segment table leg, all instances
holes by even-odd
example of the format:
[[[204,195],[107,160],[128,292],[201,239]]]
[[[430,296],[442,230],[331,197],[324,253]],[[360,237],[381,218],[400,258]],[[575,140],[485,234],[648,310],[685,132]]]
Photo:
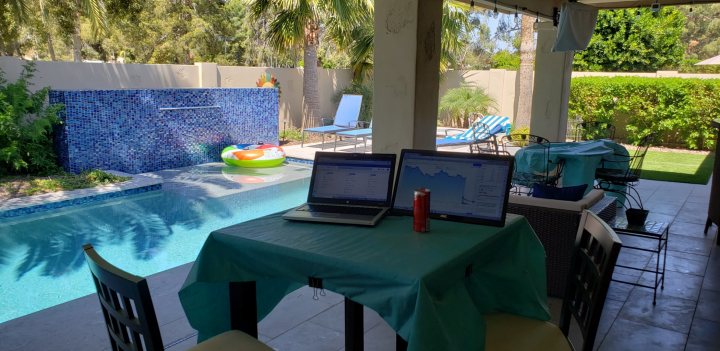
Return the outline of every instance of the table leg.
[[[665,243],[663,258],[662,280],[661,287],[664,291],[664,282],[666,267],[667,250],[669,242],[669,228],[670,230],[669,226],[667,229]]]
[[[363,309],[362,305],[346,297],[345,300],[345,347],[346,351],[362,351],[364,347]]]
[[[257,324],[257,313],[256,284],[253,280],[248,282],[229,282],[229,295],[230,315],[231,329],[242,331],[256,338],[258,337]]]
[[[408,345],[407,341],[403,339],[400,335],[396,334],[396,351],[406,351],[408,346]]]

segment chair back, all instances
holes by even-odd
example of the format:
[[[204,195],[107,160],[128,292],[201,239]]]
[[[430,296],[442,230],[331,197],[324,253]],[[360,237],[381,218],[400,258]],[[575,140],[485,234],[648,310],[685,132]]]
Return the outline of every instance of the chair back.
[[[363,95],[358,95],[344,94],[341,99],[337,109],[333,123],[334,125],[344,127],[356,127],[359,119]]]
[[[642,138],[636,149],[634,155],[630,159],[628,171],[628,176],[632,175],[639,179],[641,174],[643,161],[646,154],[655,137],[655,133],[652,133]]]
[[[504,116],[492,115],[487,115],[475,120],[475,122],[480,122],[486,125],[489,132],[490,133],[497,131],[502,131],[506,125],[508,125],[510,121],[509,117]]]
[[[92,245],[87,244],[83,246],[85,255],[98,295],[113,351],[148,351],[163,350],[163,344],[154,308],[147,283],[145,279],[128,273],[110,264],[97,254]]]
[[[609,225],[592,212],[585,210],[582,215],[575,244],[575,251],[571,262],[561,314],[559,327],[565,335],[569,335],[570,322],[573,317],[578,324],[583,335],[583,350],[592,351],[606,297],[613,273],[622,244],[619,238]]]
[[[592,122],[583,122],[579,124],[579,128],[577,130],[576,141],[587,140],[608,139],[613,140],[616,128],[611,123],[603,122],[598,122],[594,121]]]
[[[517,193],[521,192],[519,186],[530,188],[535,184],[556,185],[561,174],[564,163],[560,162],[556,164],[550,159],[550,141],[543,137],[527,133],[517,133],[505,135],[499,141],[498,153],[513,154],[508,150],[530,147],[539,148],[542,152],[542,169],[527,170],[515,164],[513,175],[512,184]],[[499,150],[502,146],[502,151]]]

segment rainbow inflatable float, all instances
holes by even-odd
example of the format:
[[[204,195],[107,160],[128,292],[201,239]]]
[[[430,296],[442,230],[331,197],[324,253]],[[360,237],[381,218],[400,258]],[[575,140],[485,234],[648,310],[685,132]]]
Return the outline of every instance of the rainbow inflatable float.
[[[284,162],[286,156],[284,150],[278,146],[267,144],[239,144],[228,146],[222,150],[221,157],[227,165],[239,167],[258,168],[278,166]]]

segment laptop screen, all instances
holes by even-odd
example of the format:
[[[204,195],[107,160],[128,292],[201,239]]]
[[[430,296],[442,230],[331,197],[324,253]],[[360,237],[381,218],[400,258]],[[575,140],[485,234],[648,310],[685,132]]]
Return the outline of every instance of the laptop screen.
[[[389,207],[391,203],[391,195],[396,156],[392,154],[373,154],[351,153],[317,152],[315,156],[308,199],[308,203],[323,203],[385,206]]]
[[[393,205],[393,213],[412,214],[413,206],[414,190],[421,188],[430,188],[430,217],[498,226],[504,225],[510,186],[510,181],[514,162],[512,156],[505,156],[404,149],[402,152],[394,194]]]

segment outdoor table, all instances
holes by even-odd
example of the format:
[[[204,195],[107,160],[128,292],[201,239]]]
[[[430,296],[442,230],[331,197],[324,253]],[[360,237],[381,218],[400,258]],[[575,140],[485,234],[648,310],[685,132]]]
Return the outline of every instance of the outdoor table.
[[[429,233],[412,232],[412,217],[386,217],[375,227],[367,227],[287,221],[275,214],[215,231],[210,234],[179,293],[181,302],[190,323],[199,333],[199,341],[233,328],[257,335],[257,321],[265,317],[285,295],[306,284],[331,290],[345,296],[347,302],[364,305],[376,311],[407,344],[407,350],[482,350],[484,346],[484,313],[500,311],[548,321],[544,249],[524,217],[509,213],[504,228],[435,220]],[[346,347],[347,351],[362,349],[362,320],[346,329],[346,344],[350,333],[360,342]],[[245,302],[230,298],[238,282],[244,282]],[[250,312],[241,317],[236,314],[243,309]]]
[[[550,160],[556,165],[560,159],[565,162],[560,181],[563,187],[587,184],[586,194],[594,187],[595,171],[600,166],[603,159],[612,161],[618,159],[627,160],[628,152],[623,146],[607,139],[590,141],[550,143]],[[515,155],[517,172],[537,172],[544,169],[545,155],[545,149],[539,145],[532,145],[520,149]],[[605,168],[627,168],[629,164],[621,162],[607,162]]]

